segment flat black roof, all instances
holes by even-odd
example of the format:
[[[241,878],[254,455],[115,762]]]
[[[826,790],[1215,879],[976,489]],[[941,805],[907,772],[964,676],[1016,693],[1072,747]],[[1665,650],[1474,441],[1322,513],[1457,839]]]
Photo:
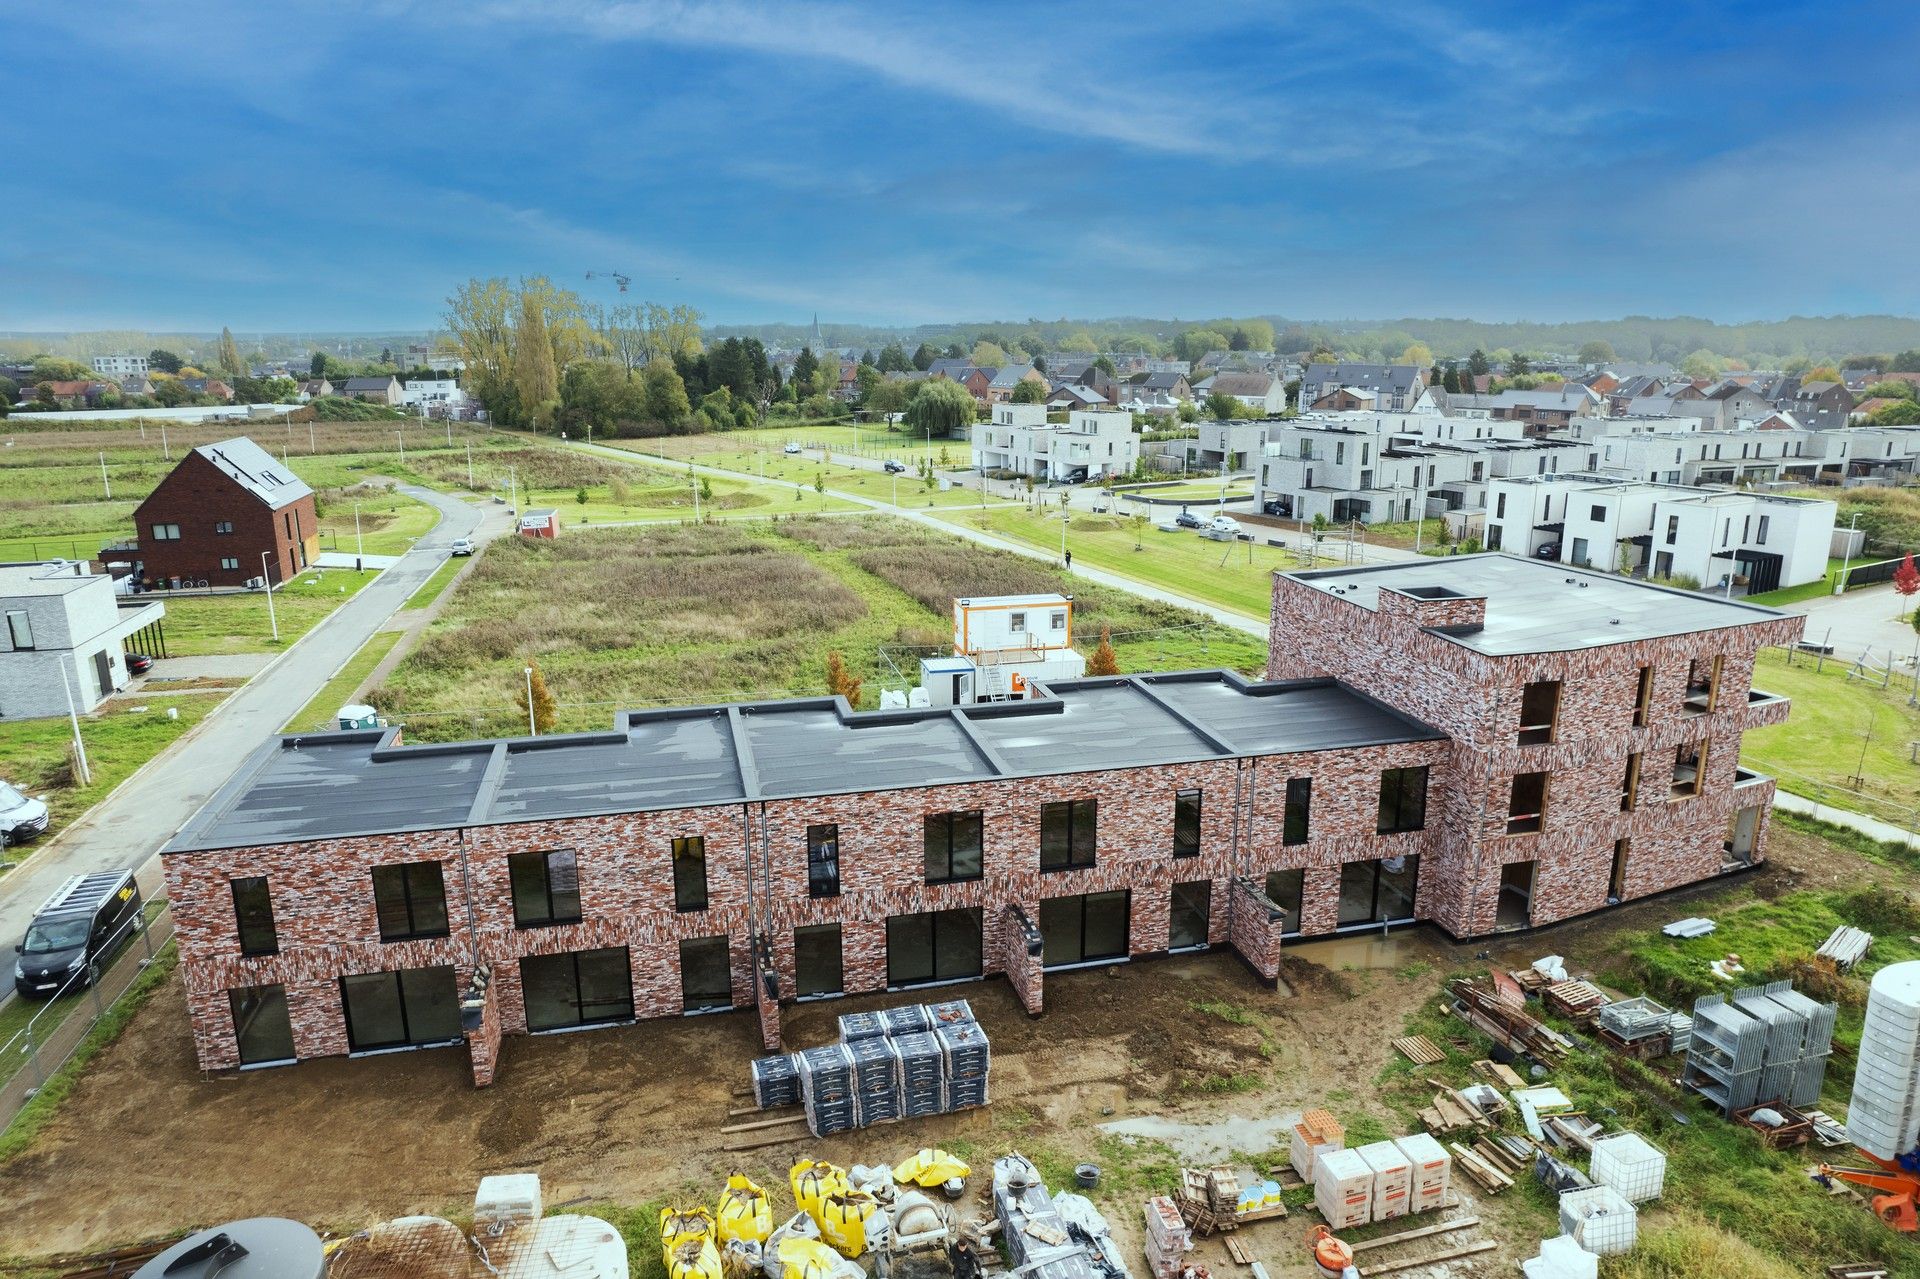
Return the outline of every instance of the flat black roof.
[[[266,742],[164,849],[168,853],[901,788],[1441,739],[1446,735],[1332,679],[1255,683],[1225,670],[1083,679],[1044,685],[1044,698],[964,707],[853,712],[838,698],[822,698],[624,712],[611,732],[414,745],[397,744],[398,728],[279,736]]]

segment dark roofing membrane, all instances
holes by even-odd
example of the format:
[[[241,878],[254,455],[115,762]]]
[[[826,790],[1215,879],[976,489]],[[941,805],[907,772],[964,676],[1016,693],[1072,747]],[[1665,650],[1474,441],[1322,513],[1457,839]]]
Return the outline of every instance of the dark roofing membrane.
[[[867,791],[1442,739],[1445,734],[1333,680],[1252,682],[1225,670],[1083,679],[1043,685],[1045,696],[1026,701],[943,708],[854,712],[837,697],[623,712],[610,732],[413,745],[395,744],[398,728],[279,736],[267,741],[166,847],[168,853]]]

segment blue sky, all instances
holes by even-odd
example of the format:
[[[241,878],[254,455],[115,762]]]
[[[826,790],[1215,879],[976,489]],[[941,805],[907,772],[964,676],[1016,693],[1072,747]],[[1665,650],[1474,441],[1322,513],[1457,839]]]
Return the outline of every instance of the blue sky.
[[[462,3],[0,3],[0,115],[15,143],[0,203],[0,328],[399,329],[432,325],[450,288],[471,275],[543,274],[613,300],[587,270],[631,274],[634,296],[697,305],[716,323],[824,319],[884,323],[1061,316],[1273,314],[1327,319],[1435,315],[1538,320],[1687,313],[1725,320],[1843,312],[1920,313],[1920,100],[1913,63],[1920,13],[1916,4],[1442,3],[933,5],[466,0]]]

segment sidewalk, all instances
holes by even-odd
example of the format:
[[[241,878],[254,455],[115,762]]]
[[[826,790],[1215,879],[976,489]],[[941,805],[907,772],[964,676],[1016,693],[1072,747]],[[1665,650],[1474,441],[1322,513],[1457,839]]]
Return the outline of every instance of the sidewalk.
[[[1903,844],[1920,850],[1920,835],[1879,819],[1817,802],[1777,788],[1773,807],[1852,829],[1884,842]]]

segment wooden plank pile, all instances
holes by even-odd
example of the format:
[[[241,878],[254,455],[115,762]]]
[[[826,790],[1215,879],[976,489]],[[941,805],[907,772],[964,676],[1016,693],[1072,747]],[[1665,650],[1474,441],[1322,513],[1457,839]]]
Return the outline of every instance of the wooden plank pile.
[[[1237,1175],[1228,1167],[1216,1167],[1206,1170],[1184,1168],[1180,1170],[1181,1183],[1174,1196],[1181,1216],[1194,1235],[1204,1237],[1217,1232],[1229,1232],[1238,1228],[1240,1220],[1237,1210],[1240,1193]]]
[[[1829,959],[1843,971],[1851,969],[1865,954],[1873,939],[1872,934],[1848,925],[1838,926],[1816,952],[1817,956]]]
[[[1828,1279],[1887,1279],[1891,1272],[1885,1265],[1874,1263],[1841,1263],[1827,1266],[1825,1272]]]
[[[1489,1059],[1481,1059],[1472,1063],[1472,1069],[1475,1074],[1498,1087],[1507,1088],[1521,1088],[1526,1086],[1526,1080],[1509,1066]]]
[[[1449,1147],[1455,1157],[1456,1166],[1463,1171],[1488,1194],[1497,1194],[1513,1186],[1513,1178],[1501,1170],[1477,1151],[1458,1142],[1450,1142]]]
[[[1571,1041],[1505,1001],[1487,983],[1466,979],[1453,979],[1447,984],[1455,1013],[1493,1040],[1515,1054],[1528,1056],[1546,1065],[1557,1064],[1571,1047]]]
[[[1813,1140],[1823,1147],[1836,1148],[1850,1144],[1844,1125],[1823,1111],[1814,1109],[1800,1111],[1811,1123]]]

